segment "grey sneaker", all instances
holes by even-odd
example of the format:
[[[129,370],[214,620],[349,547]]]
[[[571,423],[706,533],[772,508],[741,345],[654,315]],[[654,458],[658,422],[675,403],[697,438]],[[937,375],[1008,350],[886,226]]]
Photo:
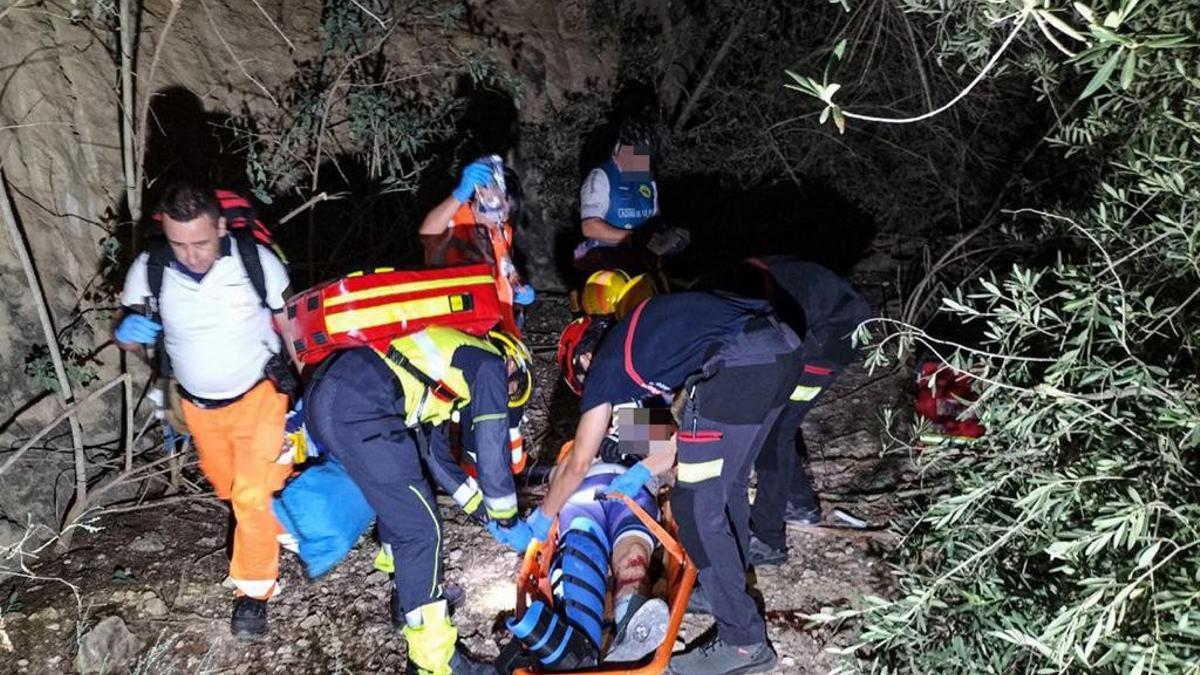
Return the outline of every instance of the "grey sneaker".
[[[766,672],[772,670],[777,663],[777,656],[772,646],[766,641],[754,645],[737,646],[724,643],[717,635],[709,641],[671,659],[669,673],[677,675],[734,675]]]
[[[603,661],[621,663],[638,661],[659,647],[666,635],[669,616],[669,611],[665,602],[658,598],[647,599],[636,595],[632,600],[623,623],[617,626],[617,633]]]
[[[751,566],[758,567],[779,565],[788,561],[788,554],[786,549],[777,549],[764,542],[751,534],[748,550],[748,556]]]
[[[808,527],[815,526],[821,523],[822,519],[822,515],[820,507],[816,505],[806,506],[801,506],[789,503],[784,514],[784,520],[786,525],[801,527]]]

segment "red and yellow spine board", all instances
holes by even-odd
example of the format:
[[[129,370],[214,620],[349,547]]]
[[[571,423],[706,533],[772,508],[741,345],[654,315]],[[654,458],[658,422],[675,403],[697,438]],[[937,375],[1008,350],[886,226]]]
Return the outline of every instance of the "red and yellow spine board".
[[[355,272],[304,291],[287,300],[287,310],[296,352],[305,364],[316,364],[336,350],[361,346],[384,347],[392,340],[434,325],[452,328],[480,336],[496,326],[503,316],[490,266],[480,264],[432,269],[402,270],[383,268],[368,272]]]

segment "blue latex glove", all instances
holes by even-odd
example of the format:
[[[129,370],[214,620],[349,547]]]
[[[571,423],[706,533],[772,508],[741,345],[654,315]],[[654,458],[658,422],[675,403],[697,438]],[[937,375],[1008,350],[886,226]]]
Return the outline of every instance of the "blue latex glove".
[[[127,344],[154,344],[162,328],[160,324],[140,314],[133,313],[125,316],[114,332],[114,336],[119,342]]]
[[[514,289],[514,304],[525,306],[532,304],[535,298],[535,290],[531,285],[525,284]]]
[[[485,187],[492,181],[492,169],[486,162],[476,161],[468,165],[464,170],[460,182],[451,195],[460,202],[466,202],[472,197],[476,187]]]
[[[524,553],[528,547],[532,538],[530,528],[524,521],[518,521],[512,526],[507,528],[501,527],[496,521],[488,521],[487,529],[498,542],[511,548],[519,553]]]
[[[633,499],[638,493],[652,478],[650,471],[642,464],[638,463],[611,481],[608,487],[608,493],[620,493]]]
[[[541,541],[546,541],[549,536],[550,529],[553,523],[554,519],[548,515],[539,507],[532,512],[527,518],[525,522],[529,529],[532,537]]]

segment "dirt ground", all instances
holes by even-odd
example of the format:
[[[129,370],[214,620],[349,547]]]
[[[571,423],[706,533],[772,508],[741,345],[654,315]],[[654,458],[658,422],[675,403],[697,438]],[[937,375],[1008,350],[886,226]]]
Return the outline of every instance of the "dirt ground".
[[[377,545],[367,536],[342,564],[321,580],[306,581],[296,558],[285,551],[282,564],[283,593],[272,603],[270,637],[253,643],[233,640],[228,633],[231,592],[219,585],[226,573],[227,508],[210,497],[199,496],[97,519],[98,532],[78,535],[68,555],[31,563],[32,578],[10,578],[0,582],[0,673],[74,673],[79,638],[105,617],[119,616],[142,643],[138,658],[125,669],[137,673],[403,673],[406,662],[403,641],[388,618],[389,578],[371,567]],[[889,574],[880,557],[892,540],[884,533],[865,536],[823,529],[789,533],[790,560],[785,565],[757,570],[757,587],[764,597],[770,636],[780,656],[779,673],[826,673],[834,661],[825,649],[851,641],[852,627],[839,632],[808,626],[803,615],[859,601],[864,595],[889,593]],[[879,409],[902,398],[906,376],[871,376],[854,366],[846,373],[804,424],[811,469],[827,513],[837,505],[875,524],[885,524],[894,509],[891,493],[904,467],[878,455]],[[478,656],[495,656],[508,637],[502,623],[512,613],[518,558],[457,512],[449,500],[444,498],[446,580],[463,586],[468,600],[455,616],[462,641]],[[574,401],[557,382],[552,347],[566,309],[562,299],[549,298],[530,320],[528,334],[538,360],[538,400],[531,415],[529,437],[540,457],[550,456],[574,428]],[[713,628],[710,617],[687,615],[675,647],[681,650]],[[536,503],[535,489],[524,495],[527,507]],[[11,641],[12,651],[3,649],[4,632]]]

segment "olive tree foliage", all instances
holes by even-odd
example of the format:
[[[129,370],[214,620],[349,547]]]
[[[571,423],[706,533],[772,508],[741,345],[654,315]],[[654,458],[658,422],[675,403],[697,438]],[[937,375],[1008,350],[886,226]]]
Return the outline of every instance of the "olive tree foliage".
[[[320,57],[300,65],[280,97],[280,113],[269,117],[245,117],[240,126],[248,156],[248,173],[258,198],[269,204],[279,192],[315,193],[322,184],[322,172],[333,172],[343,185],[364,177],[382,192],[411,192],[419,186],[422,171],[428,166],[433,147],[454,133],[456,118],[465,103],[460,80],[520,95],[518,82],[483,54],[453,48],[454,39],[471,36],[464,1],[324,0],[322,6],[322,36]],[[413,39],[418,33],[428,39]],[[341,165],[351,160],[355,167]]]
[[[962,282],[941,304],[940,312],[981,329],[982,341],[971,347],[944,343],[911,327],[879,320],[873,324],[871,364],[878,365],[919,346],[977,378],[982,395],[975,407],[988,431],[978,442],[917,449],[897,442],[898,451],[911,452],[924,471],[926,491],[899,525],[906,537],[893,559],[897,588],[892,599],[870,598],[852,608],[826,608],[815,618],[829,622],[850,621],[861,628],[856,641],[844,649],[843,671],[882,673],[1200,673],[1200,211],[1200,3],[1196,0],[1027,0],[1020,2],[905,0],[906,7],[936,33],[942,54],[974,62],[976,70],[1024,71],[1045,100],[1074,99],[1048,141],[1063,159],[1085,159],[1092,179],[1080,192],[1058,202],[1006,204],[1004,234],[1012,243],[1035,247],[1022,263]],[[836,81],[798,72],[792,82],[819,102],[829,123],[847,126],[903,122],[923,111],[870,122],[846,105]]]
[[[1027,127],[1043,128],[1045,120],[1027,113],[1032,95],[1021,78],[988,78],[973,96],[923,126],[855,125],[842,134],[832,127],[814,125],[821,108],[796,109],[796,96],[780,80],[785,71],[818,74],[837,45],[841,44],[842,99],[878,114],[892,114],[952,95],[968,80],[961,57],[937,58],[921,17],[908,14],[897,0],[854,0],[848,7],[822,1],[723,0],[701,3],[637,3],[594,0],[595,25],[615,27],[621,80],[647,83],[658,93],[664,145],[659,172],[664,176],[693,175],[717,176],[736,189],[775,183],[831,189],[873,216],[880,225],[910,232],[925,230],[957,231],[987,209],[1013,169],[1013,156],[1022,152],[1022,135]]]

